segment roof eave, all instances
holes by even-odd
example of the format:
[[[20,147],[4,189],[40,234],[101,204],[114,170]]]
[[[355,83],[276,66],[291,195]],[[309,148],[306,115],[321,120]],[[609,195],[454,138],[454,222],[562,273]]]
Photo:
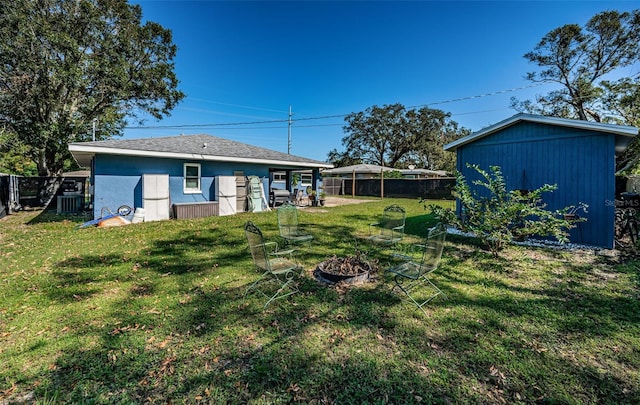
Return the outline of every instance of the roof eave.
[[[128,149],[99,147],[76,144],[70,144],[68,148],[80,166],[88,166],[92,158],[97,154],[122,155],[126,156],[149,157],[211,161],[225,162],[248,163],[267,164],[291,167],[320,168],[334,168],[332,164],[317,162],[304,162],[290,161],[271,159],[247,158],[197,154],[188,153],[162,152]]]

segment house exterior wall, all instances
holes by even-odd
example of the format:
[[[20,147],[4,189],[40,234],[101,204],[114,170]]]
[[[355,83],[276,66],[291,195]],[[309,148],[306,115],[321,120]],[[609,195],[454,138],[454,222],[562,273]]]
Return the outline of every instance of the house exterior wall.
[[[579,212],[588,219],[570,232],[571,242],[613,248],[614,240],[615,200],[615,139],[613,135],[592,131],[528,122],[521,122],[468,144],[460,146],[457,150],[457,168],[466,178],[468,183],[473,187],[472,181],[478,178],[478,174],[472,169],[466,167],[467,163],[479,165],[483,169],[488,171],[490,165],[500,166],[506,181],[508,189],[535,189],[545,184],[557,184],[557,191],[543,195],[549,209],[554,210],[582,202],[589,205],[588,213]]]
[[[170,204],[182,203],[212,201],[216,200],[215,176],[233,176],[235,171],[243,171],[245,176],[253,175],[264,178],[269,176],[269,167],[253,164],[229,162],[217,162],[145,157],[134,157],[110,155],[96,155],[93,164],[94,204],[94,218],[100,217],[102,208],[106,207],[113,211],[122,205],[128,205],[133,208],[142,207],[142,174],[169,174]],[[201,193],[195,194],[185,194],[183,190],[184,163],[196,163],[201,165]]]

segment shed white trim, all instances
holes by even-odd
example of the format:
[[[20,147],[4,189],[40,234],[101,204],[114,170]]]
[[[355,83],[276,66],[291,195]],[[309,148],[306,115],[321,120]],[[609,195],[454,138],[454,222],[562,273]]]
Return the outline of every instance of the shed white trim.
[[[459,147],[475,141],[510,126],[523,121],[537,123],[559,126],[609,133],[616,136],[616,152],[620,152],[624,150],[633,137],[638,136],[638,128],[631,126],[627,126],[586,121],[544,116],[520,113],[476,132],[445,145],[443,150],[450,151],[454,151]]]

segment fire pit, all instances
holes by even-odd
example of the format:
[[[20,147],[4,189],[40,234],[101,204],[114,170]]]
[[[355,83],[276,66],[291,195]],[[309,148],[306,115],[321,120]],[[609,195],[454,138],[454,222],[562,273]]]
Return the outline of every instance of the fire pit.
[[[340,257],[334,256],[318,264],[314,274],[317,280],[327,284],[339,284],[337,283],[354,284],[363,283],[368,281],[370,274],[377,269],[377,265],[367,260],[361,255],[356,256]]]

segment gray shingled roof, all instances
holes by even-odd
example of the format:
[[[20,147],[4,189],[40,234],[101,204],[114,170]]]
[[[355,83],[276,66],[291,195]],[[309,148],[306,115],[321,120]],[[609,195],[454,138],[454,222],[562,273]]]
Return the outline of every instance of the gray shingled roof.
[[[291,164],[299,163],[306,166],[313,165],[319,167],[332,167],[332,165],[323,162],[226,139],[204,134],[186,135],[138,139],[115,139],[102,141],[69,143],[69,149],[78,161],[86,159],[88,155],[99,153],[136,155],[136,151],[145,156],[151,156],[155,155],[169,157],[174,154],[178,157],[186,155],[202,156],[202,160],[217,160],[217,158],[228,158],[255,161],[276,161]]]

